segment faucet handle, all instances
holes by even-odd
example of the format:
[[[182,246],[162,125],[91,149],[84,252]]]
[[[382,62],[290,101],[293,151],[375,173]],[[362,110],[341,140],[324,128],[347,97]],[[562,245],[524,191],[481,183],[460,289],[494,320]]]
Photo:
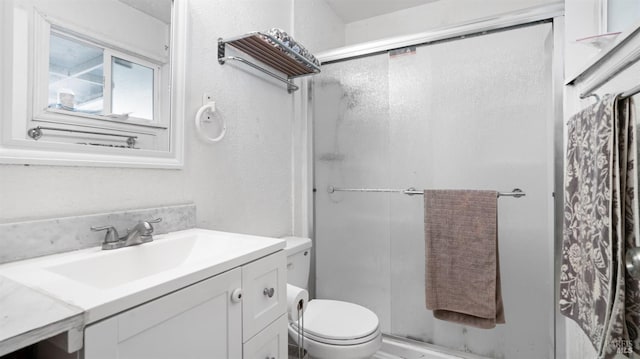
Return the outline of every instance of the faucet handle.
[[[145,236],[149,236],[153,233],[154,229],[152,225],[150,224],[154,223],[158,223],[162,221],[162,218],[158,218],[150,220],[140,222],[144,227],[144,232],[141,234]]]
[[[90,227],[91,231],[101,231],[105,230],[107,231],[105,235],[104,240],[102,245],[103,249],[110,249],[115,248],[119,241],[119,235],[115,227],[109,225],[106,226],[96,227],[94,226]]]

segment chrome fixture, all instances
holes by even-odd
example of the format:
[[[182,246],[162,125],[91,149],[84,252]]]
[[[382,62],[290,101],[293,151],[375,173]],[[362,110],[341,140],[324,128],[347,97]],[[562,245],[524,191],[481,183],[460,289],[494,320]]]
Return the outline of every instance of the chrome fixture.
[[[243,35],[225,39],[221,38],[218,39],[218,64],[223,65],[229,61],[237,61],[249,66],[286,84],[288,93],[296,91],[300,88],[293,83],[292,79],[304,76],[312,75],[320,72],[319,66],[315,64],[279,39],[266,32],[255,31]],[[249,55],[254,59],[272,68],[285,75],[284,77],[258,64],[239,56],[226,56],[226,45],[229,45]]]
[[[86,131],[80,130],[59,128],[40,126],[34,128],[30,128],[27,132],[28,136],[37,141],[39,139],[43,136],[43,130],[54,131],[61,131],[66,132],[87,134],[108,136],[121,137],[126,138],[127,147],[132,148],[136,145],[137,136],[117,134],[111,133],[90,131]]]
[[[340,192],[338,191],[347,192],[374,192],[397,193],[402,193],[410,196],[413,195],[423,195],[424,191],[417,190],[413,187],[406,189],[377,189],[355,188],[339,188],[332,186],[328,186],[327,191],[329,193]],[[514,188],[511,192],[497,192],[497,197],[512,197],[519,198],[527,195],[525,192],[518,188]]]
[[[272,288],[264,288],[263,293],[263,295],[268,297],[271,298],[272,298],[275,292],[275,290],[272,286]]]
[[[153,241],[152,235],[154,230],[152,223],[158,223],[162,221],[162,218],[158,218],[150,221],[140,221],[135,225],[133,229],[127,229],[127,235],[120,238],[116,229],[116,228],[110,225],[98,227],[91,227],[91,231],[99,231],[106,230],[105,238],[102,244],[102,249],[105,250],[115,249],[130,246],[137,245]]]
[[[632,278],[636,279],[640,279],[640,247],[637,246],[627,249],[626,256],[626,263],[625,263],[627,271]]]

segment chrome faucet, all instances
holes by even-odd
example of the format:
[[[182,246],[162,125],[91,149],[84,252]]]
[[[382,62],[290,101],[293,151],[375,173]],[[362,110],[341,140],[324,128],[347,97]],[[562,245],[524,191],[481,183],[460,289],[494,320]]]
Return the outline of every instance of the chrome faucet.
[[[127,235],[120,238],[117,231],[113,226],[91,227],[91,231],[99,231],[106,230],[105,238],[102,244],[102,249],[105,250],[115,249],[124,247],[131,246],[153,241],[152,235],[154,230],[152,223],[159,223],[163,218],[159,218],[149,221],[140,221],[135,225],[133,229],[127,229]]]

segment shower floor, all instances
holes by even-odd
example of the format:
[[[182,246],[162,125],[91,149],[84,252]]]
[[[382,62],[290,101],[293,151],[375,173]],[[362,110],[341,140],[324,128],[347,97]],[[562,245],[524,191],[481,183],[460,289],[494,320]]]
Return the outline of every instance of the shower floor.
[[[440,347],[430,344],[392,336],[384,335],[382,347],[373,357],[373,359],[488,359],[488,358],[468,353],[461,352]]]
[[[387,335],[383,335],[383,343],[381,348],[371,359],[490,359],[485,357],[468,353],[460,352],[417,341]],[[293,345],[289,343],[289,359],[298,359],[297,348]],[[303,359],[309,359],[306,354]]]

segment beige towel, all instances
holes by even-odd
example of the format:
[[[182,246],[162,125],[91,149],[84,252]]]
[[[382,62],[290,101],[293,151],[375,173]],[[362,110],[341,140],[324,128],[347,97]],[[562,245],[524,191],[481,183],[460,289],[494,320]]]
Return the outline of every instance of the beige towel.
[[[432,310],[436,318],[476,327],[488,329],[505,322],[500,286],[497,234],[497,191],[457,190],[425,190],[425,236],[426,258],[426,307]]]

